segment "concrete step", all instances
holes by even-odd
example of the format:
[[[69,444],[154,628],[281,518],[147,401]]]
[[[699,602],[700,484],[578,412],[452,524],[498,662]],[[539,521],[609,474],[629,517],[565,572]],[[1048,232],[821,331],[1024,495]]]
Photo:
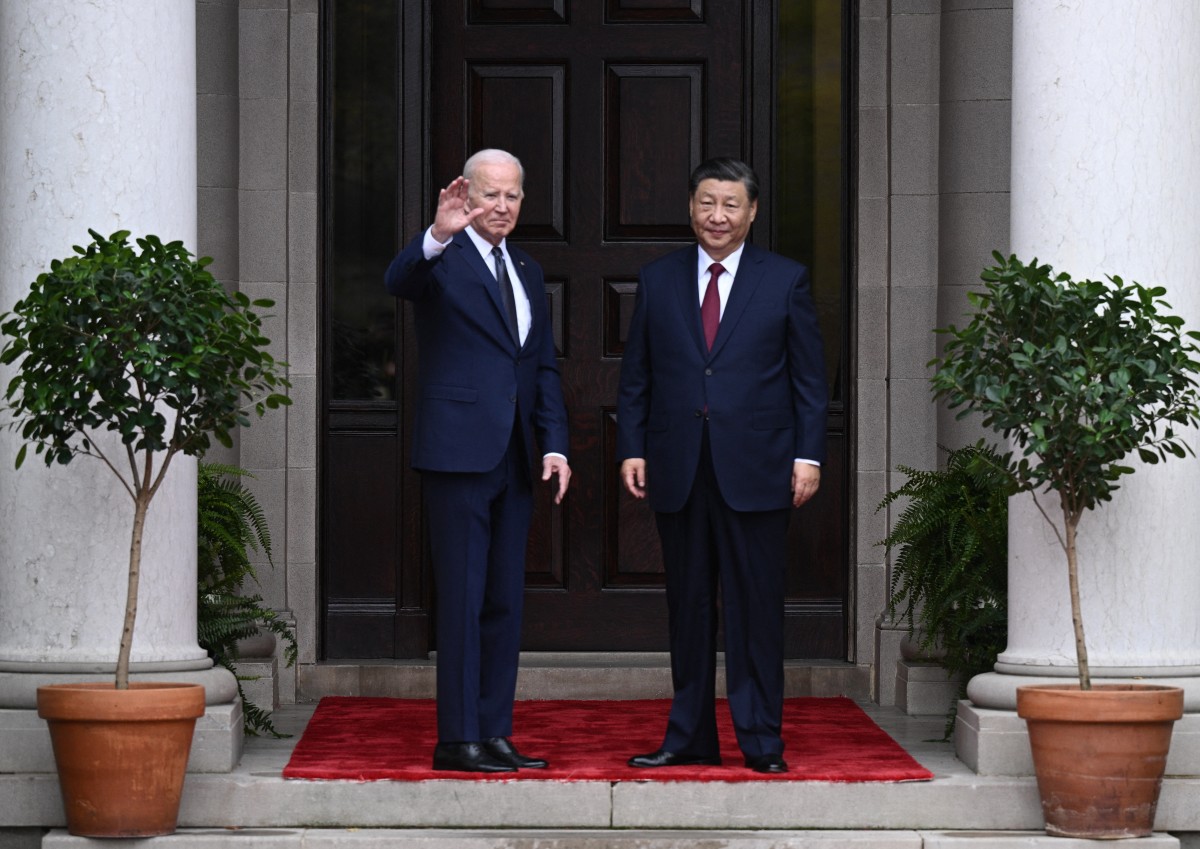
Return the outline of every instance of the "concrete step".
[[[1045,846],[1069,849],[1077,845],[1057,838],[1046,844],[1036,786],[1032,776],[978,776],[954,756],[952,744],[941,741],[942,717],[908,717],[896,710],[862,703],[868,714],[936,777],[932,781],[908,783],[592,781],[513,780],[469,781],[444,779],[415,782],[287,781],[280,775],[315,706],[285,705],[275,714],[279,729],[296,735],[288,739],[250,738],[238,768],[227,774],[189,774],[185,784],[178,834],[153,841],[171,847],[247,846],[256,849],[349,845],[469,849],[486,846],[519,849],[675,849],[756,849],[761,846],[872,849],[896,847],[994,847],[998,849]],[[41,827],[61,828],[64,823],[56,776],[46,773],[4,773],[0,767],[0,823],[25,835],[25,843],[8,842],[0,829],[0,849],[37,849]],[[1200,849],[1200,777],[1168,776],[1164,783],[1156,825],[1161,832],[1192,833],[1186,842],[1142,843],[1138,845]],[[61,832],[54,831],[45,846],[85,845]],[[146,842],[103,841],[106,849],[146,846]]]
[[[284,829],[232,831],[196,829],[147,840],[98,840],[74,837],[58,831],[48,834],[41,844],[42,849],[86,849],[93,846],[109,849],[135,845],[141,849],[216,849],[243,846],[258,849],[786,849],[1009,849],[1095,849],[1099,842],[1112,847],[1112,842],[1049,837],[1043,832],[892,831],[718,831],[508,830]],[[1121,841],[1120,845],[1148,849],[1180,849],[1180,839],[1164,834],[1156,834],[1143,839]]]
[[[522,699],[626,699],[669,698],[672,693],[668,653],[604,652],[578,653],[529,652],[521,654],[517,698]],[[436,677],[435,657],[417,660],[355,661],[328,661],[298,669],[298,701],[316,702],[324,695],[335,695],[410,698],[434,698]],[[837,661],[790,660],[785,663],[785,695],[789,697],[843,695],[862,702],[870,698],[870,668]],[[725,672],[722,658],[718,655],[717,692],[724,693]]]

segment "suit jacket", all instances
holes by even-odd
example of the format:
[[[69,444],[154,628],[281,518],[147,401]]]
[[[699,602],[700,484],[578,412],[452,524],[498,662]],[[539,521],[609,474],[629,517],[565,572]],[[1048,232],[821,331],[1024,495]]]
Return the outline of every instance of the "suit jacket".
[[[384,279],[389,293],[413,301],[419,349],[418,382],[411,464],[416,469],[445,472],[487,472],[499,463],[510,441],[514,421],[518,423],[528,458],[534,458],[534,438],[544,453],[568,454],[567,421],[541,269],[525,252],[508,243],[507,248],[530,301],[532,320],[528,336],[519,350],[508,330],[496,279],[465,232],[458,233],[439,256],[427,261],[423,255],[423,231],[391,262]]]
[[[707,350],[702,329],[697,283],[698,246],[674,252],[642,268],[622,366],[618,402],[618,460],[643,457],[647,463],[647,490],[653,510],[671,513],[682,509],[691,491],[698,464],[703,426],[707,415],[713,466],[723,499],[736,511],[785,509],[791,505],[791,473],[795,458],[824,461],[827,396],[821,338],[809,288],[808,271],[803,265],[746,243],[711,352]]]

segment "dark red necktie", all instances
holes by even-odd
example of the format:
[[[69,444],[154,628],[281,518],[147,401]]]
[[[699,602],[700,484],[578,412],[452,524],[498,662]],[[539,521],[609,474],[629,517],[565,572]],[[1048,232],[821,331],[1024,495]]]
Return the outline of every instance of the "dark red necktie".
[[[708,349],[711,350],[717,333],[720,319],[720,299],[717,280],[725,269],[718,263],[714,263],[709,268],[711,276],[701,304],[701,316],[704,333]]]

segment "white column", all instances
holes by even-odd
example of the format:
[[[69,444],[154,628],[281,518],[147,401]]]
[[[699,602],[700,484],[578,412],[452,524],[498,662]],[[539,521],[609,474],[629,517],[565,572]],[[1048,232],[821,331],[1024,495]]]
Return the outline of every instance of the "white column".
[[[1164,0],[1132,4],[1122,0],[1017,0],[1014,4],[1012,166],[1012,251],[1027,262],[1035,258],[1079,278],[1111,275],[1165,288],[1174,312],[1200,329],[1200,36],[1200,6],[1191,0]],[[1138,470],[1124,479],[1113,501],[1085,514],[1080,526],[1079,557],[1083,614],[1092,675],[1102,678],[1143,677],[1185,685],[1189,712],[1200,710],[1200,573],[1194,561],[1200,545],[1200,461],[1191,458],[1148,467],[1133,457],[1127,462]],[[972,680],[969,692],[973,704],[986,708],[1012,709],[1017,685],[1077,675],[1063,550],[1028,495],[1010,501],[1009,562],[1009,642],[993,673]],[[1049,515],[1059,515],[1056,499],[1041,496]],[[1200,441],[1194,433],[1188,441],[1200,452]]]
[[[0,4],[0,313],[12,306],[49,262],[90,241],[89,227],[107,235],[119,229],[184,241],[193,251],[196,239],[195,0],[3,0]],[[60,674],[105,672],[114,668],[121,627],[133,510],[131,500],[108,469],[90,457],[48,470],[32,452],[20,471],[12,469],[20,435],[3,429],[0,444],[0,707],[29,707],[33,680]],[[139,612],[133,651],[134,671],[200,671],[212,666],[196,641],[196,461],[178,457],[148,513]],[[0,380],[7,387],[10,370]]]

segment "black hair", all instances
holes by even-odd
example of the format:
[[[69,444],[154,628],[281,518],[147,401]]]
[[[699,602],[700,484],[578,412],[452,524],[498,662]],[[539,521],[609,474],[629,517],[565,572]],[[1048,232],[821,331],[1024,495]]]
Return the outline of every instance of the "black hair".
[[[741,182],[745,187],[750,202],[755,202],[759,194],[759,183],[757,175],[752,168],[742,161],[728,157],[716,157],[704,161],[693,171],[689,180],[689,195],[694,195],[700,183],[705,180],[710,179]]]

